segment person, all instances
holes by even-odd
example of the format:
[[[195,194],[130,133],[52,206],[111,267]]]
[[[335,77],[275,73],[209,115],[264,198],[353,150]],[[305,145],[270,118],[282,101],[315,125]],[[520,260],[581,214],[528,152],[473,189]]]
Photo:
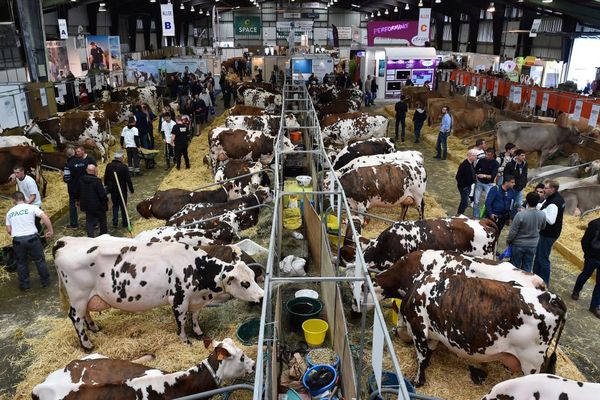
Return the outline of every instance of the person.
[[[223,86],[222,87],[224,104],[224,108],[228,109],[229,108],[231,107],[232,87],[227,79],[225,82]]]
[[[371,89],[372,83],[372,79],[371,75],[368,75],[364,85],[365,93],[365,105],[367,106],[371,105],[372,96]]]
[[[578,300],[584,285],[595,271],[597,278],[600,272],[600,217],[589,223],[587,228],[581,240],[581,244],[584,254],[584,265],[583,270],[578,276],[573,290],[571,296],[572,300]],[[593,290],[592,297],[589,310],[598,318],[600,318],[600,280],[596,278],[596,283]]]
[[[153,122],[155,118],[156,120],[156,116],[152,111],[150,107],[147,103],[143,103],[145,104],[142,104],[142,111],[144,112],[147,122],[147,133],[150,149],[154,149],[155,147],[155,141],[153,131]]]
[[[398,140],[398,133],[399,123],[402,127],[401,136],[402,143],[405,141],[405,127],[406,123],[405,121],[407,110],[408,112],[408,107],[405,101],[404,95],[401,95],[400,101],[395,104],[395,139]]]
[[[123,151],[115,151],[114,158],[106,167],[104,178],[104,184],[108,193],[111,195],[112,207],[112,225],[117,228],[118,224],[118,219],[119,209],[121,212],[122,224],[123,228],[128,226],[125,209],[127,205],[127,200],[128,188],[130,193],[134,194],[134,189],[130,174],[128,167],[123,164]],[[116,185],[117,180],[118,178],[119,186]],[[120,199],[122,194],[124,202]],[[121,194],[119,192],[119,188],[120,186]],[[115,179],[115,173],[117,178]]]
[[[492,148],[486,149],[486,157],[475,163],[476,181],[474,196],[474,203],[473,208],[474,214],[474,218],[480,218],[480,208],[482,193],[484,196],[484,200],[487,196],[489,191],[494,185],[494,181],[497,173],[498,163],[494,157],[494,152]]]
[[[76,192],[79,186],[80,180],[84,174],[88,165],[96,165],[96,160],[92,157],[86,154],[84,146],[77,146],[74,151],[69,148],[66,153],[68,157],[66,164],[63,170],[63,179],[67,184],[69,199],[69,206],[70,222],[68,227],[71,229],[78,229],[78,218],[76,202]]]
[[[417,101],[415,111],[412,120],[413,122],[415,139],[415,143],[420,143],[420,136],[421,130],[427,118],[427,114],[421,103]]]
[[[207,108],[205,101],[201,99],[199,95],[195,95],[193,98],[192,103],[193,115],[192,113],[193,120],[195,125],[199,125],[207,121],[205,120]]]
[[[520,206],[522,202],[523,190],[527,186],[528,178],[528,167],[526,159],[526,153],[523,149],[519,149],[515,151],[514,159],[507,164],[506,165],[503,175],[505,176],[508,175],[514,176],[516,181],[514,189],[516,193],[516,204]]]
[[[409,78],[407,78],[405,82],[405,86],[407,87],[411,86],[415,86],[414,85],[413,81]]]
[[[263,81],[262,69],[258,68],[257,73],[255,77],[257,83],[262,83]]]
[[[322,82],[324,85],[328,85],[329,83],[329,76],[327,72],[323,77]]]
[[[437,140],[436,147],[437,153],[433,158],[446,160],[447,156],[447,137],[451,134],[452,124],[452,119],[450,115],[450,111],[448,106],[444,106],[441,111],[442,115],[440,130]]]
[[[81,105],[85,105],[89,104],[89,98],[87,90],[84,84],[81,84],[79,87],[79,98],[78,98],[80,106]]]
[[[479,160],[485,158],[486,154],[487,145],[485,139],[480,138],[476,140],[475,147],[478,151],[476,163],[477,164]]]
[[[544,182],[545,199],[543,203],[537,206],[545,213],[546,219],[546,227],[540,232],[540,236],[536,250],[536,255],[532,272],[541,277],[548,286],[549,285],[551,269],[550,256],[553,244],[561,234],[563,221],[563,217],[565,206],[565,202],[559,192],[559,182],[551,179]]]
[[[78,202],[80,210],[86,214],[86,231],[88,237],[95,237],[95,224],[99,226],[100,235],[107,233],[107,221],[106,212],[108,209],[108,197],[101,180],[97,176],[97,167],[91,163],[86,169],[86,174],[81,177],[78,189],[76,193],[76,198]]]
[[[90,44],[90,52],[88,58],[88,62],[90,66],[90,69],[106,69],[108,65],[108,56],[104,53],[103,49],[99,47],[93,40]]]
[[[187,150],[188,146],[189,134],[189,127],[183,123],[182,117],[177,119],[177,124],[172,128],[171,137],[171,144],[174,148],[176,168],[179,170],[181,165],[181,157],[183,156],[186,165],[186,169],[190,169],[190,163]]]
[[[165,170],[168,170],[170,167],[170,162],[174,155],[174,150],[171,144],[171,134],[172,130],[176,123],[172,118],[170,114],[166,113],[163,116],[163,120],[160,128],[164,144],[164,151],[166,163]]]
[[[210,110],[214,107],[214,105],[206,87],[204,89],[199,98],[204,101],[205,106],[202,110],[201,115],[201,121],[207,123],[209,119],[209,114]]]
[[[431,90],[430,85],[430,80],[429,82],[428,80],[424,82],[423,88],[427,90]]]
[[[505,224],[509,222],[516,208],[515,201],[515,192],[513,189],[515,182],[514,176],[505,176],[503,184],[494,186],[490,189],[486,198],[485,203],[486,206],[485,217],[494,221],[498,228],[498,236],[499,236]]]
[[[277,78],[276,76],[276,72],[277,71],[273,70],[272,71],[269,82],[274,86],[276,85]]]
[[[141,175],[139,164],[139,149],[141,145],[138,129],[136,127],[136,121],[134,116],[130,116],[128,120],[128,124],[122,131],[120,141],[121,147],[126,150],[128,162],[128,168],[130,173]]]
[[[539,194],[534,191],[527,194],[526,199],[527,206],[525,210],[518,212],[513,219],[506,241],[508,246],[512,246],[511,259],[511,263],[516,267],[528,272],[532,271],[533,262],[539,237],[539,231],[545,227],[545,216],[543,211],[536,209],[540,199]]]
[[[498,184],[502,184],[504,169],[509,162],[513,159],[515,151],[517,150],[516,146],[512,143],[506,143],[504,152],[500,152],[496,158],[499,164],[499,168],[498,172],[497,181]]]
[[[205,81],[206,88],[212,103],[214,105],[216,101],[215,92],[215,81],[213,77],[211,72],[209,72]]]
[[[544,187],[545,187],[544,183],[538,183],[535,188],[535,192],[540,196],[540,201],[539,199],[538,205],[542,203],[545,199],[545,192]]]
[[[25,199],[25,203],[34,205],[41,209],[42,205],[41,197],[39,192],[37,184],[33,178],[25,173],[24,167],[18,165],[13,168],[14,176],[16,180],[17,187],[19,192],[23,193]],[[42,227],[40,223],[40,219],[36,217],[35,222],[36,227],[40,233]]]
[[[374,101],[376,98],[378,87],[377,81],[374,77],[371,81],[371,88],[370,86],[371,92],[371,105],[375,105]]]
[[[318,78],[314,75],[314,71],[310,76],[308,80],[308,85],[318,84]]]
[[[460,195],[461,199],[457,212],[457,215],[463,215],[469,203],[469,198],[472,188],[476,181],[474,164],[477,154],[476,149],[470,149],[467,153],[467,158],[460,164],[455,177]]]
[[[53,235],[53,226],[48,216],[38,207],[32,204],[27,204],[25,197],[22,192],[16,192],[12,194],[13,207],[7,211],[5,224],[7,232],[12,237],[13,249],[16,260],[19,287],[23,292],[30,289],[28,262],[28,256],[32,259],[36,266],[41,282],[41,287],[48,287],[50,283],[50,276],[44,255],[42,242],[40,240],[38,234],[38,230],[35,225],[35,217],[40,218],[46,228],[45,238],[51,238]]]
[[[137,129],[139,138],[140,138],[141,147],[148,149],[150,148],[149,130],[148,123],[148,119],[143,105],[138,105],[134,113],[135,121],[135,126]]]

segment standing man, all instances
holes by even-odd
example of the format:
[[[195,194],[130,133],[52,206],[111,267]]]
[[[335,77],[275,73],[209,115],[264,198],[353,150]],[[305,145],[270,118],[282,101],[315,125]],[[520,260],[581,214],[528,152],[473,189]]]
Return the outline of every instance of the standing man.
[[[571,297],[574,300],[578,300],[580,292],[585,284],[595,270],[597,275],[596,282],[593,292],[589,310],[598,318],[600,318],[600,280],[597,278],[600,273],[600,218],[590,221],[582,239],[581,243],[584,254],[584,266],[583,270],[577,279]]]
[[[516,193],[516,202],[519,208],[522,203],[523,190],[527,185],[528,175],[528,168],[526,158],[526,154],[524,150],[519,149],[514,152],[515,155],[513,160],[506,164],[503,175],[505,176],[510,175],[515,177],[515,185],[514,189]]]
[[[172,116],[166,112],[163,116],[163,120],[160,128],[164,144],[164,151],[166,163],[165,170],[168,170],[170,167],[170,161],[174,156],[174,150],[171,144],[171,133],[173,128],[176,124],[176,122],[172,120]]]
[[[396,112],[395,119],[396,117],[395,124],[395,137],[398,141],[398,132],[399,124],[402,126],[401,139],[403,143],[405,140],[405,129],[406,121],[405,123],[406,114],[408,110],[408,107],[405,101],[405,96],[401,95],[400,101],[395,104],[395,114]]]
[[[480,138],[476,140],[475,144],[475,148],[476,148],[478,152],[477,155],[476,163],[477,165],[478,161],[485,158],[486,154],[487,145],[485,139]]]
[[[97,46],[95,42],[90,42],[90,53],[88,57],[88,63],[91,69],[106,69],[108,65],[108,60],[107,56],[104,52],[103,49]]]
[[[97,176],[97,167],[94,165],[88,165],[85,175],[81,177],[79,187],[76,196],[81,211],[86,213],[86,231],[88,237],[95,237],[94,225],[99,224],[100,235],[107,233],[107,223],[106,212],[108,209],[108,197],[101,180]]]
[[[559,187],[559,183],[555,180],[548,180],[544,182],[545,201],[541,204],[540,209],[545,212],[546,220],[546,227],[541,231],[536,251],[536,255],[534,263],[533,272],[542,278],[547,285],[549,285],[551,267],[549,259],[553,244],[561,234],[565,204],[564,198],[558,193]]]
[[[442,118],[440,128],[436,145],[437,154],[433,158],[446,160],[447,156],[447,137],[451,134],[452,124],[452,120],[448,106],[444,106],[441,111],[442,113]]]
[[[486,208],[485,217],[493,220],[496,224],[498,228],[498,238],[506,223],[509,222],[516,208],[515,201],[515,192],[513,188],[515,184],[515,179],[511,176],[506,176],[502,185],[497,185],[491,188],[486,199]]]
[[[417,102],[415,111],[412,118],[414,127],[415,143],[420,143],[420,136],[421,130],[427,117],[427,113],[420,102]]]
[[[536,192],[531,192],[526,195],[527,209],[517,213],[512,223],[506,240],[508,245],[512,247],[511,263],[515,266],[527,272],[531,272],[539,238],[539,231],[545,227],[545,216],[543,211],[537,209],[540,197]],[[521,203],[517,203],[519,208]]]
[[[41,209],[42,205],[41,197],[36,183],[34,179],[30,176],[26,174],[24,168],[21,166],[15,166],[13,169],[18,189],[19,192],[23,193],[25,199],[25,203],[34,205]],[[35,223],[36,227],[40,233],[41,229],[40,219],[36,216]]]
[[[463,215],[469,203],[469,198],[472,188],[476,181],[474,163],[478,152],[474,149],[470,149],[467,153],[467,157],[460,165],[457,171],[456,176],[457,186],[460,194],[461,200],[458,208],[457,215]]]
[[[136,123],[135,117],[131,116],[128,120],[128,125],[123,128],[120,141],[121,147],[127,151],[128,167],[130,173],[141,175],[142,174],[139,167],[139,149],[141,145],[139,135],[139,130],[135,127]]]
[[[128,227],[128,222],[126,216],[125,208],[127,207],[127,190],[133,194],[134,190],[128,167],[122,163],[123,157],[123,152],[119,151],[115,152],[113,161],[107,165],[104,177],[104,184],[108,193],[111,195],[112,207],[112,223],[113,227],[118,227],[118,216],[119,210],[121,210],[122,222],[122,227]],[[117,187],[117,181],[115,178],[115,173],[117,177],[119,185]],[[120,195],[119,191],[119,186],[122,191]],[[121,195],[123,196],[123,200],[122,202]]]
[[[371,105],[375,105],[374,101],[376,97],[378,88],[377,80],[374,76],[373,79],[371,81],[371,88],[370,86],[371,94]]]
[[[494,185],[494,180],[495,180],[498,168],[498,163],[494,157],[494,152],[491,148],[486,150],[484,159],[480,159],[475,165],[476,179],[477,180],[474,193],[474,203],[473,207],[474,213],[474,218],[480,218],[480,206],[482,193],[486,198],[489,191]]]
[[[513,160],[513,158],[517,149],[513,143],[507,143],[505,146],[505,151],[498,154],[497,158],[496,158],[499,164],[498,176],[497,181],[498,184],[502,184],[504,171],[505,168],[508,163]]]
[[[30,289],[28,262],[28,257],[30,257],[36,265],[41,281],[42,287],[47,287],[50,283],[50,277],[47,265],[44,257],[43,246],[39,238],[37,229],[35,225],[35,217],[40,218],[47,229],[45,235],[46,239],[53,237],[53,229],[51,221],[48,217],[39,207],[25,202],[25,197],[22,192],[15,192],[12,196],[14,206],[6,213],[6,229],[13,241],[13,249],[15,253],[19,284],[19,288],[23,291]]]
[[[188,146],[189,133],[190,131],[188,126],[182,122],[183,120],[180,116],[177,120],[177,124],[173,128],[171,132],[171,144],[174,148],[176,168],[179,170],[181,165],[181,157],[183,157],[185,161],[186,169],[190,169],[190,163],[187,150]]]
[[[81,177],[85,175],[87,166],[90,165],[96,165],[96,161],[92,156],[87,155],[83,146],[76,146],[74,153],[74,157],[71,149],[67,149],[67,156],[69,156],[64,171],[64,179],[67,184],[69,196],[70,221],[69,228],[74,229],[78,229],[78,220],[76,200],[76,193],[79,187]]]
[[[372,95],[371,91],[372,79],[371,75],[368,75],[364,86],[366,98],[365,96],[365,106],[369,106],[371,103]]]

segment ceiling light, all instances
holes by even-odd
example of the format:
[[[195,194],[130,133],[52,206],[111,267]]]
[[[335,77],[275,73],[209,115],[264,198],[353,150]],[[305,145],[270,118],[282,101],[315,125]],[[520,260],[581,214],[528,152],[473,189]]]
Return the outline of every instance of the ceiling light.
[[[542,3],[552,3],[553,0],[542,0]]]
[[[369,19],[369,15],[367,14],[365,14],[365,19]]]
[[[356,8],[360,8],[360,5],[355,4],[351,4],[351,6]]]
[[[525,0],[519,0],[516,2],[521,3],[525,2],[523,1]]]
[[[440,4],[441,2],[441,0],[435,0],[436,5],[437,4]]]
[[[210,16],[210,11],[208,10],[207,9],[206,16]]]
[[[372,18],[374,18],[374,13],[372,12],[370,16]]]
[[[150,0],[150,3],[154,3],[157,1],[155,0]]]
[[[192,5],[190,9],[191,12],[195,12],[195,9],[193,5]]]
[[[386,7],[385,14],[385,15],[389,15],[389,12],[387,8]]]
[[[183,4],[184,3],[181,3],[180,8],[182,10],[186,9],[185,8]]]
[[[395,6],[394,11],[396,14],[398,12],[398,8],[399,7]]]
[[[336,2],[337,4],[338,0],[333,0],[335,4]]]
[[[423,1],[421,0],[419,0],[418,7],[423,7]]]
[[[408,3],[407,2],[404,9],[406,10],[409,10],[410,8]]]
[[[377,15],[378,17],[381,16],[381,13],[379,9]]]
[[[491,13],[495,12],[495,9],[494,2],[490,2],[489,6],[487,10],[487,12]]]
[[[326,6],[328,9],[330,6],[330,5],[328,2]]]
[[[202,15],[203,15],[204,11],[201,9],[200,8],[199,14]]]
[[[239,9],[240,7],[241,6],[236,6],[235,9]]]

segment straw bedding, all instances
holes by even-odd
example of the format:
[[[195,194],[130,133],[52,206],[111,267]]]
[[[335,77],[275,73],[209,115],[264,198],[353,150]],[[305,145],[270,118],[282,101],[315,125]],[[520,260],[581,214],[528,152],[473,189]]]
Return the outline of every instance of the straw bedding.
[[[583,252],[581,246],[581,239],[590,221],[600,217],[600,211],[596,211],[586,215],[584,218],[581,218],[569,215],[564,215],[564,220],[562,232],[558,242],[576,255],[583,261]]]

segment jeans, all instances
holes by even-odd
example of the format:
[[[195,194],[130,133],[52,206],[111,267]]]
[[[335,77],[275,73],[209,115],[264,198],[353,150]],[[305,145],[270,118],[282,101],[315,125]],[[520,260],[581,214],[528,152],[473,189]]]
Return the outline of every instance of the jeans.
[[[187,144],[185,145],[178,145],[176,144],[174,149],[175,155],[175,159],[176,169],[180,169],[181,163],[181,159],[182,155],[185,161],[186,169],[190,169],[190,163],[188,155],[188,148]]]
[[[471,188],[472,187],[468,186],[463,188],[458,188],[460,195],[461,198],[457,213],[457,215],[462,215],[466,212],[465,211],[469,204],[469,196]]]
[[[171,158],[175,157],[174,156],[174,150],[172,145],[168,143],[164,143],[164,152],[166,164],[166,167],[169,168],[170,166]]]
[[[395,135],[397,139],[398,137],[398,130],[400,124],[402,127],[401,138],[404,139],[405,137],[405,125],[406,127],[405,118],[406,116],[404,115],[402,116],[396,116],[395,125]]]
[[[516,246],[512,245],[512,251],[511,262],[514,266],[523,270],[523,271],[532,272],[533,260],[536,253],[536,247],[532,247]]]
[[[126,149],[128,162],[129,171],[132,172],[138,173],[140,172],[139,163],[139,156],[138,149],[134,147],[129,147]]]
[[[77,211],[76,200],[74,196],[75,195],[71,193],[71,190],[69,190],[69,222],[70,220],[69,226],[72,227],[77,227],[78,225],[78,215]]]
[[[449,135],[446,133],[440,131],[438,135],[436,146],[437,154],[436,152],[436,157],[441,157],[442,159],[446,159],[447,157],[447,139]]]
[[[490,189],[495,185],[492,183],[484,183],[477,181],[476,184],[474,194],[474,201],[473,210],[474,214],[473,214],[476,219],[480,218],[480,212],[481,196],[483,192],[486,198]],[[484,200],[485,203],[485,197]]]
[[[573,290],[575,292],[580,292],[583,288],[584,285],[591,276],[596,269],[596,275],[600,274],[600,260],[585,257],[584,260],[584,265],[583,270],[577,278],[575,286]],[[600,307],[600,279],[597,278],[592,295],[591,303],[590,304],[590,308],[595,308]]]
[[[515,200],[514,204],[516,205],[517,209],[521,207],[523,202],[523,189],[519,191],[516,191],[515,196]]]
[[[148,132],[141,130],[139,132],[139,137],[141,145],[141,147],[148,149],[150,149],[150,140]]]
[[[105,210],[100,212],[86,212],[86,228],[87,236],[92,238],[95,237],[95,232],[94,225],[98,222],[100,233],[100,235],[108,233],[107,226],[107,218]]]
[[[36,264],[37,270],[41,280],[42,286],[48,286],[50,279],[50,277],[47,265],[44,257],[43,246],[37,234],[18,237],[13,238],[13,249],[15,254],[19,284],[19,288],[26,289],[30,288],[28,262],[28,256],[31,257],[32,261]]]
[[[422,122],[414,122],[414,128],[415,140],[417,143],[420,139],[421,130],[423,126],[424,122],[420,121]]]
[[[556,238],[547,237],[547,236],[540,235],[536,251],[536,255],[533,268],[533,273],[541,277],[547,285],[549,285],[550,277],[550,271],[551,267],[549,259],[553,244],[556,240]]]
[[[112,207],[112,223],[114,226],[118,225],[118,219],[119,209],[121,212],[123,226],[127,226],[128,224],[125,211],[126,203],[124,205],[122,202],[119,193],[111,193]],[[127,202],[127,196],[125,192],[123,194],[125,198],[125,202]]]

